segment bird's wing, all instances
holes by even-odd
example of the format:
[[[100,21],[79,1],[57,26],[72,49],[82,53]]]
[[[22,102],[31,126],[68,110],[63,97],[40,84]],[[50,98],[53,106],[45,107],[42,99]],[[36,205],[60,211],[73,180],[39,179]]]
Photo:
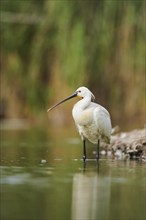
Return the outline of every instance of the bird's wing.
[[[97,104],[97,106],[94,111],[94,120],[96,121],[96,125],[98,130],[100,134],[102,139],[106,142],[109,142],[110,141],[111,129],[111,121],[109,113],[105,108]]]

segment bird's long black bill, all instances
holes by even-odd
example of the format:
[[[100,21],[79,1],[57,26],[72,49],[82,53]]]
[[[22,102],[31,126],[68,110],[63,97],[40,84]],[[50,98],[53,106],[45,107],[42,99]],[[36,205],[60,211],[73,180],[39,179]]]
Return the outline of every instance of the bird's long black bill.
[[[51,110],[64,102],[77,96],[77,93],[76,92],[74,93],[70,96],[65,99],[54,105],[50,108],[47,110],[47,112],[51,111]]]

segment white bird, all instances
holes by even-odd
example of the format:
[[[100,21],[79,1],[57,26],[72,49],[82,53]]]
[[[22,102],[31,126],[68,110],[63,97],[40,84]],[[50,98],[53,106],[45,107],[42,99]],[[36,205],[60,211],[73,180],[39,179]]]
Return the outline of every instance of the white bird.
[[[47,110],[47,112],[48,112],[57,106],[66,101],[74,97],[79,97],[80,99],[74,106],[72,110],[72,113],[76,126],[81,137],[83,142],[83,156],[84,164],[86,161],[86,140],[87,140],[94,144],[97,144],[97,152],[96,157],[98,162],[99,156],[99,148],[100,140],[104,141],[102,142],[110,143],[111,129],[111,121],[109,112],[103,107],[100,105],[94,102],[95,101],[95,97],[89,89],[85,87],[80,87],[70,96],[56,104]]]

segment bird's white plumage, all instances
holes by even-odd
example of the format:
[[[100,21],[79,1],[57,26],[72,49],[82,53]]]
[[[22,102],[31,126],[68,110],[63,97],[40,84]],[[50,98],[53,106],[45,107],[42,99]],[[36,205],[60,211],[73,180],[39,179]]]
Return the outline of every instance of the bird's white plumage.
[[[91,143],[96,144],[98,143],[98,140],[102,140],[109,143],[110,142],[111,128],[111,123],[110,116],[107,110],[103,107],[102,106],[91,101],[93,99],[95,99],[94,95],[85,87],[80,87],[80,88],[76,90],[77,94],[82,99],[75,104],[73,108],[72,113],[74,120],[80,135],[81,135],[83,141],[84,140],[88,139]]]
[[[98,161],[99,157],[99,145],[100,141],[103,141],[108,143],[110,142],[111,128],[111,123],[110,116],[108,112],[105,108],[98,104],[93,101],[95,101],[95,97],[90,90],[85,87],[80,87],[70,96],[61,101],[53,106],[47,110],[48,112],[52,110],[52,109],[70,99],[75,97],[79,97],[81,99],[74,106],[72,112],[72,113],[75,123],[83,141],[83,157],[84,163],[85,165],[86,157],[86,147],[85,143],[87,139],[88,140],[92,143],[97,145],[97,153],[96,157]]]

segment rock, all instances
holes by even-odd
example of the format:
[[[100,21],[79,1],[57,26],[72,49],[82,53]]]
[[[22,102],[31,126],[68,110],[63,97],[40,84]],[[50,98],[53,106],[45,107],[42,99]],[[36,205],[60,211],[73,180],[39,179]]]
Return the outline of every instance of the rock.
[[[109,151],[109,149],[110,149],[114,156],[122,157],[121,156],[123,153],[131,158],[142,158],[144,162],[145,160],[146,162],[146,129],[135,129],[135,130],[128,132],[124,132],[118,133],[112,132],[114,133],[111,137],[111,144],[104,146],[104,150]]]

